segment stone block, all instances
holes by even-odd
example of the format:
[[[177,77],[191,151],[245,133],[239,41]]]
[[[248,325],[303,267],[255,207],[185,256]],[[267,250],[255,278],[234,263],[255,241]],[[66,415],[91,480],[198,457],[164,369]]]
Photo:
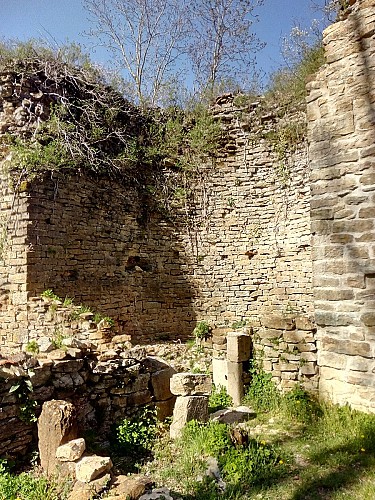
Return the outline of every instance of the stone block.
[[[75,461],[81,458],[86,448],[85,441],[83,438],[77,438],[66,443],[58,447],[56,451],[56,458],[62,462]]]
[[[151,384],[155,400],[158,401],[164,401],[169,399],[173,396],[170,390],[170,381],[172,377],[177,371],[171,367],[167,367],[167,368],[160,370],[156,372],[151,374]]]
[[[56,456],[56,451],[59,446],[77,438],[77,429],[76,414],[74,406],[70,403],[60,400],[52,400],[43,404],[42,411],[38,421],[38,441],[40,461],[42,467],[46,474],[50,475],[55,473],[57,461]]]
[[[103,474],[109,472],[112,467],[112,462],[110,457],[103,457],[94,455],[92,456],[87,456],[80,459],[76,464],[76,476],[77,480],[84,483],[88,483]]]
[[[173,413],[173,420],[170,429],[170,435],[172,439],[178,437],[186,423],[192,420],[196,420],[204,422],[208,420],[208,396],[179,396],[176,401]]]
[[[157,415],[157,419],[161,421],[163,421],[167,418],[173,415],[173,410],[175,405],[176,397],[172,397],[171,399],[162,401],[157,401],[155,404]]]
[[[316,328],[315,324],[312,319],[306,316],[297,316],[295,319],[295,324],[297,329],[299,330],[310,331],[314,331]]]
[[[291,330],[295,328],[295,323],[294,319],[285,317],[281,315],[272,314],[274,315],[263,316],[261,320],[262,326],[266,328],[281,330]]]
[[[173,395],[181,396],[185,396],[192,395],[190,396],[206,395],[210,395],[212,388],[212,380],[210,375],[202,374],[195,374],[186,372],[184,373],[178,373],[172,376],[170,380],[170,389]]]
[[[249,360],[251,355],[251,337],[247,334],[236,332],[229,332],[227,336],[227,357],[228,361],[239,363],[244,362]]]
[[[227,363],[228,382],[227,380],[227,390],[228,394],[232,397],[234,406],[237,406],[241,404],[244,394],[243,371],[243,367],[242,363],[237,363],[229,361]]]

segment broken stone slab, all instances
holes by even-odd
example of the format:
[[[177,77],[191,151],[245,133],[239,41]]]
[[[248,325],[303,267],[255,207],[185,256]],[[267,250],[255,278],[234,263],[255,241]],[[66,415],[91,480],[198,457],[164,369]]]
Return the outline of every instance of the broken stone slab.
[[[251,419],[256,417],[256,413],[250,408],[246,406],[239,406],[239,407],[220,410],[215,412],[210,415],[210,420],[228,424],[240,423],[245,422]]]
[[[140,497],[139,496],[139,500],[182,500],[181,498],[175,499],[171,496],[169,489],[168,489],[164,487],[160,488],[157,488],[152,490],[152,492],[148,493],[145,494]]]
[[[84,452],[86,447],[85,440],[82,438],[76,438],[78,439],[72,440],[65,444],[58,447],[56,451],[56,458],[63,462],[71,461],[75,461],[81,458]]]
[[[117,495],[130,500],[138,500],[140,496],[144,494],[146,491],[151,490],[154,485],[154,483],[149,477],[140,475],[135,475],[129,476],[121,475],[114,478],[112,485],[110,490],[111,494]]]
[[[55,473],[58,461],[56,457],[56,451],[59,446],[77,438],[78,433],[77,431],[76,412],[74,407],[71,403],[61,400],[52,400],[44,403],[41,414],[38,420],[38,441],[40,460],[41,465],[47,476]]]
[[[76,464],[76,476],[77,480],[84,483],[88,483],[93,480],[97,478],[102,474],[110,471],[112,467],[112,462],[110,457],[105,457],[95,455],[91,456],[86,456],[81,458]]]
[[[195,420],[205,422],[208,420],[208,396],[180,396],[177,397],[173,413],[173,420],[170,429],[170,437],[173,439],[179,436],[183,428],[188,421]]]
[[[55,348],[54,344],[49,337],[40,337],[37,341],[38,346],[39,348],[39,352],[43,353],[50,352]]]
[[[186,372],[184,373],[178,373],[172,376],[170,383],[170,389],[173,394],[179,396],[188,396],[209,395],[212,390],[212,380],[210,375],[202,374],[195,374]]]

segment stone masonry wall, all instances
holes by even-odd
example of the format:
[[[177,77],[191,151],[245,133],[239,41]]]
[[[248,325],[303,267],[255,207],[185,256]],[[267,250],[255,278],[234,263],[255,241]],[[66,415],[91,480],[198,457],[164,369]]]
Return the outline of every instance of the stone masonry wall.
[[[297,382],[299,375],[299,359],[302,351],[294,339],[290,346],[286,340],[278,347],[271,340],[276,336],[268,318],[280,325],[301,317],[307,319],[312,316],[311,263],[308,169],[305,143],[301,133],[295,144],[288,144],[283,155],[278,154],[277,131],[304,123],[304,112],[297,110],[280,118],[280,110],[264,104],[263,99],[238,106],[232,95],[219,98],[212,112],[220,121],[225,133],[225,141],[213,165],[201,167],[201,179],[195,186],[197,202],[189,226],[185,226],[182,214],[177,211],[172,222],[149,210],[135,188],[103,179],[97,180],[78,173],[73,175],[49,173],[25,184],[17,195],[18,213],[26,216],[21,251],[24,264],[23,295],[16,304],[3,300],[2,345],[21,346],[42,335],[52,335],[35,306],[37,299],[44,290],[51,289],[61,297],[70,297],[116,320],[117,333],[138,342],[151,343],[159,338],[188,339],[197,321],[204,320],[215,327],[232,327],[233,323],[244,322],[255,330],[255,347],[264,354],[277,379],[281,381],[280,362],[291,361],[284,385]],[[8,84],[5,101],[12,101],[13,114],[9,112],[5,118],[17,129],[16,113],[22,108],[23,127],[29,107],[17,106],[19,90],[9,97]],[[314,335],[311,345],[309,377],[316,377]],[[8,231],[9,252],[4,259],[11,258],[16,235]],[[6,268],[8,273],[14,274],[14,268]],[[10,294],[4,285],[4,297]],[[283,325],[277,332],[288,331]]]
[[[36,425],[31,416],[39,416],[43,402],[53,399],[65,399],[73,403],[77,410],[80,431],[94,430],[104,437],[108,435],[111,425],[127,416],[134,414],[141,405],[155,405],[160,420],[172,414],[175,398],[170,392],[169,381],[175,370],[159,358],[147,357],[144,349],[140,348],[126,349],[118,347],[103,353],[97,352],[90,343],[81,342],[71,338],[66,338],[62,349],[54,349],[48,344],[48,351],[35,355],[20,353],[0,360],[0,457],[18,457],[30,450],[36,439]],[[32,383],[33,389],[30,394],[24,384],[25,379]]]
[[[375,144],[375,0],[357,0],[343,19],[325,30],[324,37],[326,64],[308,85],[309,92],[307,110],[312,199],[311,204],[315,319],[318,327],[318,345],[320,372],[320,392],[337,402],[374,412],[375,408],[375,341],[375,178],[374,169]]]

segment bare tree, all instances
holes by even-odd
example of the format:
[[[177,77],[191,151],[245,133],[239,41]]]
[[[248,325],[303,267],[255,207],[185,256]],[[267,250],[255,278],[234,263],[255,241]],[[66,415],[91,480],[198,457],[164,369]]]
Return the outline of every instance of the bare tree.
[[[262,4],[264,0],[191,0],[191,19],[189,55],[192,62],[195,78],[201,88],[207,87],[213,89],[223,83],[228,82],[235,83],[244,82],[251,68],[254,68],[255,52],[260,49],[263,45],[252,30],[253,24],[256,20],[255,9]]]
[[[122,71],[131,94],[140,105],[149,105],[153,106],[159,103],[173,78],[176,78],[180,69],[178,61],[182,53],[182,42],[186,39],[187,21],[184,4],[178,0],[84,0],[84,5],[90,14],[90,18],[94,27],[89,33],[97,39],[98,43],[108,48]]]

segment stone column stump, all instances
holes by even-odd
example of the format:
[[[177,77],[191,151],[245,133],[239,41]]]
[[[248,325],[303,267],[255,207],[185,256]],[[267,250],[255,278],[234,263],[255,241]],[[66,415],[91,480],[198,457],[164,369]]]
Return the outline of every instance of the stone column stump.
[[[212,389],[212,383],[211,376],[205,374],[177,373],[171,378],[170,385],[171,393],[177,396],[173,414],[173,419],[170,431],[171,438],[175,438],[179,436],[186,423],[192,419],[204,422],[208,420],[208,398]]]
[[[44,403],[41,414],[38,420],[38,443],[41,465],[46,474],[49,475],[56,473],[56,467],[59,462],[56,456],[57,447],[79,437],[78,436],[75,407],[70,403],[62,400],[52,400]]]

